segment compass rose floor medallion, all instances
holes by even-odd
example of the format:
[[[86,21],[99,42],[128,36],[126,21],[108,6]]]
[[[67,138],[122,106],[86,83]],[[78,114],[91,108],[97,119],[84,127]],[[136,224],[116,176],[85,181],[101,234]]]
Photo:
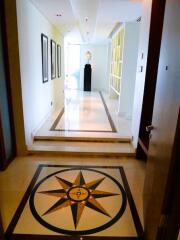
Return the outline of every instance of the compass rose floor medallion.
[[[41,239],[95,239],[142,239],[143,231],[142,227],[127,180],[126,176],[122,167],[102,167],[92,166],[90,167],[50,165],[39,165],[34,177],[23,198],[7,230],[6,234],[9,239],[24,239],[28,240]]]

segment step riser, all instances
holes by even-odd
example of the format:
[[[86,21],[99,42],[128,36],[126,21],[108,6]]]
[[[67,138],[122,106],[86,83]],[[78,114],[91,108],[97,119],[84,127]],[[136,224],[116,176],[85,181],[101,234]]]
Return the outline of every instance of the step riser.
[[[28,151],[28,155],[33,155],[50,156],[79,156],[96,157],[135,157],[135,153],[113,153],[91,152],[90,153],[84,152],[73,152],[57,151],[51,151],[36,150],[32,151]]]
[[[28,147],[29,154],[46,154],[53,155],[51,154],[58,155],[65,155],[65,154],[70,156],[73,155],[96,156],[121,156],[125,157],[130,156],[134,156],[135,154],[135,150],[132,145],[131,143],[127,142],[123,143],[109,142],[91,142],[85,141],[81,142],[73,141],[34,141],[34,143]]]
[[[114,138],[99,138],[93,139],[95,138],[84,138],[86,137],[81,138],[69,137],[71,138],[67,137],[34,137],[34,142],[40,141],[44,140],[42,141],[56,141],[63,142],[61,141],[65,142],[63,141],[72,142],[101,142],[114,143],[112,142],[119,143],[131,143],[131,139],[129,138],[116,138],[118,139]]]

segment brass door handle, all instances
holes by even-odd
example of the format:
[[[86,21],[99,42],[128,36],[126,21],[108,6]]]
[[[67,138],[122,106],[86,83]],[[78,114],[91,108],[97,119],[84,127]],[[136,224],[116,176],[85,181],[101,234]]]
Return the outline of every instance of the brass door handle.
[[[154,128],[154,126],[152,125],[148,125],[150,126],[146,126],[146,132],[150,133]]]

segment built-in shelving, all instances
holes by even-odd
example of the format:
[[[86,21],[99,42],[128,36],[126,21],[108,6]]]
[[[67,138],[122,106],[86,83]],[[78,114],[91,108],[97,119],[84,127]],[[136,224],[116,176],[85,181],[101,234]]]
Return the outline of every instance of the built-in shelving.
[[[111,88],[119,97],[120,93],[112,86],[111,87]]]
[[[111,68],[111,74],[110,85],[112,90],[118,95],[120,94],[120,88],[122,73],[123,54],[124,36],[124,34],[125,30],[123,24],[120,29],[115,35],[112,39],[112,49]]]
[[[140,23],[134,22],[129,22],[127,23],[122,23],[116,31],[113,32],[111,40],[111,59],[110,68],[111,66],[110,75],[109,94],[111,98],[118,99],[118,107],[117,111],[118,115],[127,119],[131,119],[133,110],[134,102],[135,80],[136,82],[137,68],[138,51],[139,41],[139,35]]]

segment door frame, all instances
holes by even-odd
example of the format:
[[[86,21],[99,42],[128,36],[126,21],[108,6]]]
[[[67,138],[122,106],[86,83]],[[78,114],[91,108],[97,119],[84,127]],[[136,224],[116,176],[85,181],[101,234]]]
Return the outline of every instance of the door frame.
[[[7,105],[8,111],[9,123],[10,123],[9,127],[11,134],[11,138],[12,146],[11,153],[8,157],[6,151],[7,148],[4,141],[4,137],[5,133],[4,128],[4,122],[2,122],[3,116],[2,112],[0,112],[0,160],[1,158],[0,165],[0,170],[4,170],[11,161],[15,158],[16,154],[15,134],[14,127],[13,116],[12,111],[13,113],[11,98],[11,94],[9,76],[9,68],[8,57],[7,44],[5,34],[6,34],[5,21],[4,3],[2,0],[0,3],[0,18],[1,24],[0,29],[2,36],[2,40],[1,38],[2,44],[2,52],[3,66],[5,81],[5,89],[4,89],[7,93],[7,101],[8,107]]]
[[[21,156],[27,155],[27,148],[25,139],[25,135],[24,120],[23,113],[22,90],[21,85],[20,62],[19,53],[18,34],[17,19],[16,0],[0,0],[0,6],[2,9],[2,19],[3,35],[6,67],[6,72],[8,88],[9,88],[10,107],[14,131],[15,145],[16,151],[16,155]]]
[[[149,134],[146,130],[146,126],[151,125],[153,112],[156,84],[158,69],[159,60],[162,34],[165,6],[166,0],[153,0],[152,2],[151,17],[150,26],[148,51],[147,64],[145,80],[143,100],[142,107],[141,115],[139,132],[137,149],[136,150],[136,158],[139,159],[147,160],[149,144]]]
[[[6,149],[4,147],[3,134],[1,120],[1,114],[0,117],[0,160],[1,158],[0,165],[0,169],[4,168],[3,167],[3,162],[2,161],[5,157],[5,153],[4,149]]]
[[[2,223],[2,218],[0,213],[0,240],[4,240],[4,235],[5,237],[3,228]]]

